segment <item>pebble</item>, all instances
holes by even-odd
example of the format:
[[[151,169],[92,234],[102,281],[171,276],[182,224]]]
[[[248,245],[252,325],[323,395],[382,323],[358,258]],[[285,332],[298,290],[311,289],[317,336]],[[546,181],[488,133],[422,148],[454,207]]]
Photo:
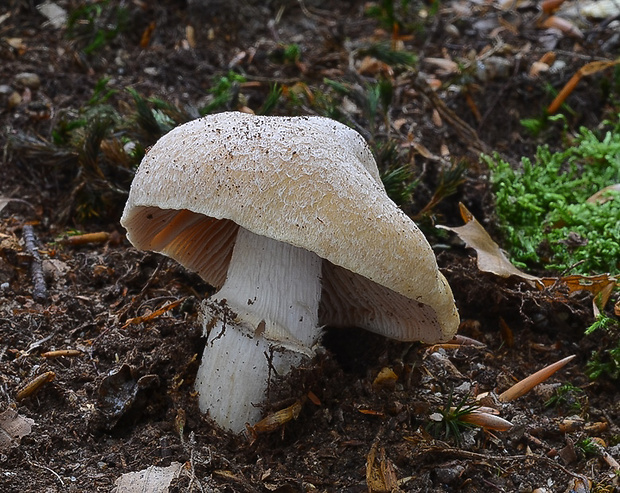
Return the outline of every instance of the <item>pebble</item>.
[[[15,75],[14,80],[15,84],[19,86],[26,87],[32,90],[38,90],[41,84],[41,79],[37,74],[28,72],[23,72]]]
[[[436,477],[439,482],[447,485],[452,483],[456,481],[463,473],[465,469],[462,465],[455,465],[454,466],[437,468],[435,471]]]

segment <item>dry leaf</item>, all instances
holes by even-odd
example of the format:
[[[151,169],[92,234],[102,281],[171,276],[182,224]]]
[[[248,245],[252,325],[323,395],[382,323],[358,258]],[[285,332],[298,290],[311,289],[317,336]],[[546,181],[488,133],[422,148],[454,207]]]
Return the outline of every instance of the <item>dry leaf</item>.
[[[66,26],[68,18],[68,15],[66,10],[55,3],[47,1],[35,7],[44,17],[48,18],[46,24],[49,24],[56,29],[60,29]]]
[[[377,376],[373,381],[372,386],[376,388],[393,388],[395,384],[398,379],[398,377],[392,369],[388,367],[383,367],[380,371]]]
[[[169,486],[173,479],[178,478],[182,468],[182,464],[178,462],[173,462],[169,467],[160,467],[152,466],[138,472],[132,472],[124,474],[115,481],[116,488],[113,489],[113,493],[141,493],[145,492],[156,493],[167,493],[169,490]]]
[[[457,63],[449,59],[441,58],[428,57],[423,59],[423,61],[429,64],[434,66],[438,69],[436,73],[441,76],[454,74],[459,72]]]
[[[620,192],[620,184],[613,184],[602,189],[597,192],[587,199],[586,202],[589,203],[602,204],[606,202],[615,198],[612,194],[607,194],[607,192],[613,191]]]
[[[606,274],[602,274],[590,276],[576,274],[559,278],[541,278],[539,286],[544,288],[557,287],[563,287],[567,289],[567,294],[583,291],[587,291],[596,296],[600,295],[600,299],[597,300],[597,304],[601,307],[605,306],[614,287],[620,283],[619,278]],[[564,293],[556,289],[554,292],[557,300],[562,301],[564,298]]]
[[[366,480],[369,493],[389,493],[402,491],[398,487],[398,482],[392,462],[387,458],[383,447],[379,447],[375,442],[368,453],[366,465]]]
[[[362,59],[359,66],[358,72],[363,75],[373,75],[382,74],[388,77],[393,77],[393,71],[391,67],[387,64],[373,57],[367,56]]]
[[[466,207],[461,203],[459,204],[461,215],[466,224],[459,227],[449,227],[440,225],[436,227],[455,232],[467,246],[474,249],[477,254],[477,265],[480,271],[493,273],[501,277],[517,276],[527,281],[531,281],[539,289],[551,288],[554,298],[558,301],[564,301],[567,294],[582,291],[588,291],[596,297],[595,302],[597,307],[604,307],[607,303],[614,287],[620,284],[619,278],[606,274],[602,274],[593,276],[571,275],[560,278],[554,277],[547,277],[541,278],[523,272],[512,265],[504,253]]]
[[[189,45],[192,49],[196,49],[196,35],[194,27],[190,25],[187,25],[185,30],[186,34],[186,38]]]
[[[9,408],[0,414],[0,451],[4,452],[10,448],[18,445],[21,438],[31,433],[32,425],[35,423],[33,419],[22,417],[14,408]]]
[[[462,218],[465,222],[465,226],[455,227],[450,227],[438,225],[437,227],[451,231],[457,234],[465,243],[469,247],[474,249],[477,254],[477,266],[481,271],[495,274],[501,277],[505,277],[516,276],[529,281],[539,282],[540,278],[528,274],[521,271],[512,265],[504,253],[481,225],[464,205],[461,202],[459,205]]]

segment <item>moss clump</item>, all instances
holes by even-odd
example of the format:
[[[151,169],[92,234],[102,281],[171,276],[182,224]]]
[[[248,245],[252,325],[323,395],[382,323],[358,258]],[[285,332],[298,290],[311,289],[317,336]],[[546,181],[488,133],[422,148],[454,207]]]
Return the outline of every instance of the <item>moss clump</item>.
[[[522,268],[541,267],[561,271],[576,265],[574,272],[585,274],[606,272],[617,273],[620,269],[620,192],[609,191],[599,203],[587,203],[587,199],[607,186],[620,183],[620,114],[615,124],[606,123],[611,127],[601,138],[591,131],[582,127],[572,146],[563,151],[553,153],[545,146],[539,147],[534,162],[524,157],[521,169],[515,170],[505,161],[496,157],[484,157],[491,170],[491,180],[496,198],[496,209],[508,249],[516,265]]]

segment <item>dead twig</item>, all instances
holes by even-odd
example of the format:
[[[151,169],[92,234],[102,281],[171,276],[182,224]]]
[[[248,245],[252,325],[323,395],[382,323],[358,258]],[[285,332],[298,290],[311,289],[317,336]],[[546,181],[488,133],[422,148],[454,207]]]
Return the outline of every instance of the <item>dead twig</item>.
[[[36,239],[32,225],[24,225],[22,233],[26,250],[32,259],[31,264],[31,275],[33,283],[33,290],[32,295],[34,300],[38,302],[44,302],[47,298],[47,289],[42,268],[42,261],[36,245]]]

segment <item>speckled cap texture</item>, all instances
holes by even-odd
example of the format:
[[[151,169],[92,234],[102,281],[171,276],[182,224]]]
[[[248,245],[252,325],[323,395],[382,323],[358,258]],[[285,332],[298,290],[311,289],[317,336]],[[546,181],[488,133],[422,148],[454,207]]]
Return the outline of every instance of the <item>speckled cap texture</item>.
[[[457,330],[458,316],[450,288],[440,272],[429,244],[414,222],[402,212],[386,194],[371,152],[361,136],[345,125],[323,117],[270,117],[228,112],[208,116],[179,126],[160,139],[145,156],[135,176],[121,222],[127,230],[127,237],[137,248],[161,252],[176,259],[217,288],[223,284],[238,227],[312,251],[330,263],[323,276],[341,268],[353,274],[338,272],[335,278],[360,280],[359,289],[376,289],[393,294],[398,303],[385,309],[395,311],[406,298],[414,313],[419,307],[422,319],[413,332],[406,327],[392,327],[387,336],[402,340],[421,340],[432,342],[449,339]],[[336,301],[328,303],[328,312],[337,310]],[[338,289],[340,281],[334,281],[333,289]],[[392,313],[389,320],[397,320],[397,314]],[[364,327],[384,333],[375,327]],[[366,294],[364,303],[371,302]]]

